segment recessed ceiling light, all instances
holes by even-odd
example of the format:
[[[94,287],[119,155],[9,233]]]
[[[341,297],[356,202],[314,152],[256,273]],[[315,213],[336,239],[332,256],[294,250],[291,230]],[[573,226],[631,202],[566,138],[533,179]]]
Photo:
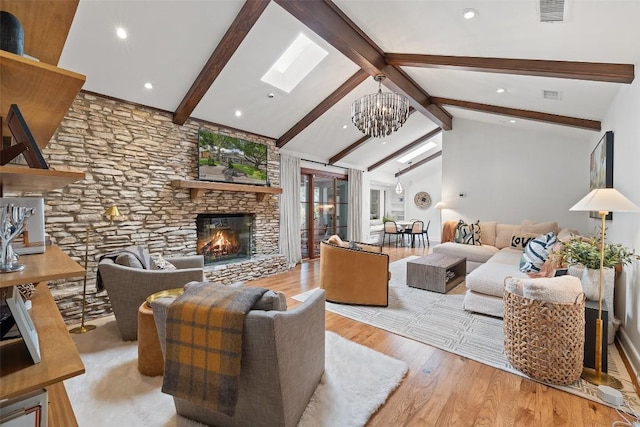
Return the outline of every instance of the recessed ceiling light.
[[[518,122],[514,119],[510,119],[509,122],[509,123],[513,123],[511,124]]]
[[[146,82],[144,85],[145,88],[147,89],[151,89],[153,88],[153,84],[149,82]]]
[[[478,17],[478,11],[472,8],[465,8],[463,12],[463,17],[468,20],[475,18],[477,15]]]
[[[387,141],[385,140],[383,141],[382,142],[383,145],[387,143]]]
[[[497,88],[496,91],[497,93],[502,94],[500,93],[504,93],[507,91],[503,88]]]
[[[126,39],[127,37],[127,33],[125,29],[121,27],[117,27],[116,29],[116,33],[119,38],[122,39]]]
[[[242,111],[240,110],[236,110],[235,112],[235,116],[237,117],[241,117],[242,115]]]
[[[346,124],[342,126],[343,129],[347,129],[347,125]]]
[[[319,46],[303,34],[299,34],[294,41],[284,52],[261,78],[262,81],[288,93],[290,93],[329,53]]]
[[[270,94],[269,92],[267,96],[269,96],[267,97],[271,99],[275,97],[275,94],[271,92]]]
[[[402,163],[406,163],[416,157],[420,155],[437,146],[433,141],[429,141],[427,144],[423,145],[416,149],[410,152],[404,156],[397,159],[398,162]]]

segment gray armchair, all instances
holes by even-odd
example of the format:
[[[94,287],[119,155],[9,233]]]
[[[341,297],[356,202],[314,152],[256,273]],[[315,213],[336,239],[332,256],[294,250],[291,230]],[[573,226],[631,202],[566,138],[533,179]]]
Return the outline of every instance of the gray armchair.
[[[123,340],[137,340],[138,309],[148,296],[156,292],[169,289],[182,287],[187,283],[193,281],[204,281],[203,271],[204,261],[202,255],[166,258],[178,269],[174,270],[151,270],[125,266],[117,264],[110,258],[105,258],[100,261],[98,268],[105,289],[107,293]]]
[[[186,400],[174,397],[177,414],[208,425],[235,427],[245,426],[260,427],[269,427],[273,426],[292,427],[297,424],[319,382],[324,371],[325,351],[325,302],[323,290],[318,290],[304,302],[289,311],[276,311],[250,310],[244,321],[242,357],[237,404],[233,416],[216,412]],[[161,298],[151,302],[163,354],[165,350],[167,306],[174,300],[168,298]]]

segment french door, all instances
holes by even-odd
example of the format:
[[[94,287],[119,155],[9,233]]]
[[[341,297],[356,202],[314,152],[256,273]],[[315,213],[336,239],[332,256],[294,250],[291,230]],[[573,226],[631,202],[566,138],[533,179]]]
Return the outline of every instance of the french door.
[[[301,173],[300,199],[301,203],[300,209],[301,221],[301,249],[303,258],[317,258],[319,254],[320,241],[335,234],[346,240],[347,231],[348,193],[347,176],[320,171],[302,168]]]

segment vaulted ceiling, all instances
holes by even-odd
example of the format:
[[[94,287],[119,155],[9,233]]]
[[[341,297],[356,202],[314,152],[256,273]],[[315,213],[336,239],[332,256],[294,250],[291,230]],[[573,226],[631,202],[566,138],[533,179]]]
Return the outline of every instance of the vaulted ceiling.
[[[586,145],[598,140],[603,117],[621,85],[633,82],[635,64],[640,58],[640,28],[637,24],[640,2],[633,0],[565,0],[561,22],[540,22],[541,13],[549,3],[562,4],[562,0],[339,0],[331,1],[253,0],[245,1],[159,0],[135,1],[81,0],[58,66],[87,75],[86,90],[173,112],[175,124],[193,117],[273,138],[282,149],[324,163],[392,172],[408,167],[395,161],[399,155],[433,140],[437,146],[413,160],[415,165],[439,154],[443,132],[454,129],[458,117],[520,129],[559,133],[585,139]],[[412,112],[406,124],[397,132],[384,139],[364,137],[350,121],[350,105],[356,98],[378,91],[375,74],[385,74],[384,89],[403,93],[411,99]],[[289,94],[261,81],[261,77],[299,34],[304,34],[329,53]],[[478,16],[469,20],[462,18],[465,8],[475,8]],[[116,37],[116,27],[126,28],[128,36],[124,41]],[[143,86],[152,82],[152,90]]]

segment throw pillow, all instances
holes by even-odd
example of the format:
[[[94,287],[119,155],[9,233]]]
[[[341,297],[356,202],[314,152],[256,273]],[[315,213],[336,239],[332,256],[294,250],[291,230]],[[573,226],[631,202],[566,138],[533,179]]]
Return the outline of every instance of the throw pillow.
[[[517,233],[512,236],[511,241],[510,247],[517,249],[524,250],[527,245],[533,238],[537,237],[537,234],[529,233]]]
[[[120,265],[134,268],[143,269],[143,265],[142,264],[137,257],[132,254],[128,253],[122,253],[115,258],[115,263]]]
[[[555,233],[551,232],[538,236],[530,241],[525,248],[521,257],[519,268],[521,272],[525,273],[532,272],[539,272],[549,255],[551,249],[557,240]]]
[[[174,265],[165,259],[163,257],[160,253],[157,257],[152,259],[153,266],[155,270],[165,270],[169,271],[178,269]]]
[[[349,245],[348,248],[350,249],[357,250],[361,251],[362,249],[357,243],[353,241],[349,241]]]
[[[476,223],[468,224],[461,220],[460,220],[456,231],[455,242],[464,244],[477,245],[481,245],[481,229],[478,220]]]
[[[515,234],[521,232],[519,223],[518,225],[503,224],[499,223],[496,226],[496,234],[495,245],[498,249],[502,249],[510,246],[511,237]]]

